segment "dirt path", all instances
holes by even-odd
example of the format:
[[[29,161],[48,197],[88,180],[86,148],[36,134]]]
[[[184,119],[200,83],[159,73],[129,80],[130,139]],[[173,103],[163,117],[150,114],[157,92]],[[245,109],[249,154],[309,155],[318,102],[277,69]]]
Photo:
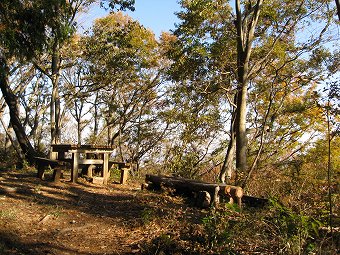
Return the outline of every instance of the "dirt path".
[[[182,213],[194,221],[194,212],[177,199],[140,190],[140,183],[126,185],[112,184],[105,187],[88,183],[84,180],[77,184],[73,184],[66,181],[56,184],[46,181],[42,181],[35,177],[35,173],[5,172],[0,172],[0,254],[114,254],[141,254],[142,245],[172,228],[172,224],[176,224],[176,219],[183,217]]]

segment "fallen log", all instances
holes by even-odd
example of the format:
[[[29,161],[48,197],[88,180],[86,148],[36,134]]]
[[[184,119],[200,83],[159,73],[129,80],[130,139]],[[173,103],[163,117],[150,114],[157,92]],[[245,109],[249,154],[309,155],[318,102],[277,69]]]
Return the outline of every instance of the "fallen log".
[[[216,187],[215,190],[213,198],[208,191],[198,191],[197,193],[193,193],[195,194],[194,199],[195,197],[195,203],[198,207],[207,208],[213,204],[214,203],[215,205],[219,203],[219,198],[218,194],[219,190],[219,187]]]
[[[241,208],[242,204],[243,190],[241,187],[235,186],[227,185],[224,190],[225,193],[230,200],[229,201],[230,204],[233,204],[235,200],[236,200],[239,207]]]
[[[211,183],[195,180],[179,177],[160,176],[154,175],[146,175],[146,184],[142,184],[142,188],[160,189],[163,187],[172,188],[178,192],[190,196],[194,196],[196,200],[196,204],[206,207],[212,205],[213,203],[218,204],[220,196],[225,197],[229,199],[229,203],[234,203],[235,200],[241,208],[241,204],[243,193],[242,187],[238,187],[224,184]]]
[[[198,191],[205,190],[209,192],[214,192],[216,187],[220,186],[219,185],[214,183],[208,183],[195,180],[178,177],[161,176],[151,175],[146,175],[146,180],[145,178],[146,183],[152,184],[155,188],[160,188],[163,186],[171,188],[179,189],[183,189],[183,191]]]

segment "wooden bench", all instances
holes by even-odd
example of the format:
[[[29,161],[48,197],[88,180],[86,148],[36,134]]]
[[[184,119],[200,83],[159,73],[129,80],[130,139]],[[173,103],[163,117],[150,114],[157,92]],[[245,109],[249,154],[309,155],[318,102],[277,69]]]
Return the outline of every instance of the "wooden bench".
[[[120,162],[109,160],[109,168],[110,170],[113,165],[117,165],[119,170],[120,170],[121,174],[120,179],[120,184],[125,184],[127,181],[129,172],[131,168],[131,164],[130,163]]]
[[[96,166],[101,159],[86,159],[87,164],[83,164],[83,160],[79,165],[83,165],[82,172],[82,174],[87,176],[92,182],[98,184],[102,183],[102,177],[98,177],[93,175],[94,171],[99,171],[97,172],[103,171],[99,166],[98,170]],[[126,184],[128,177],[129,172],[131,168],[131,167],[130,163],[121,162],[110,160],[109,161],[109,165],[108,163],[109,171],[115,165],[117,166],[120,171],[120,179],[119,183],[122,184]]]
[[[44,173],[46,169],[50,168],[54,170],[53,173],[53,178],[54,182],[59,182],[60,180],[61,172],[62,168],[68,163],[65,161],[63,161],[52,159],[40,157],[35,157],[36,162],[38,170],[37,177],[41,179],[44,179]]]

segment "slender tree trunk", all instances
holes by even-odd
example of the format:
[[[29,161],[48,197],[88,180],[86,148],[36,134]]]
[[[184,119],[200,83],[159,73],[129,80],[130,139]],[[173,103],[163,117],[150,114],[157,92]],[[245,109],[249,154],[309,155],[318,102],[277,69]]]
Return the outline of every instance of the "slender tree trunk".
[[[329,212],[329,224],[331,232],[331,237],[333,242],[333,211],[332,192],[332,172],[331,149],[331,132],[330,123],[331,123],[329,107],[330,109],[330,103],[329,100],[326,107],[327,129],[327,141],[328,145],[327,162],[327,172],[328,192]]]
[[[7,141],[8,138],[9,142],[6,141],[5,147],[5,153],[9,147],[8,148],[8,144],[12,145],[12,146],[16,152],[18,156],[22,161],[23,157],[24,156],[22,156],[19,148],[17,148],[16,143],[15,145],[14,140],[12,136],[12,131],[13,131],[12,126],[10,131],[8,127],[6,130],[6,126],[5,123],[4,123],[2,118],[0,118],[0,121],[5,131],[6,135],[6,139]]]
[[[339,20],[340,22],[340,1],[339,0],[335,0],[337,8],[337,12]]]
[[[98,112],[98,108],[99,108],[98,104],[99,92],[96,92],[96,95],[94,105],[94,128],[93,133],[95,137],[96,135],[97,137],[99,128],[98,125],[99,127],[98,120],[99,115]]]
[[[27,160],[29,164],[34,164],[34,158],[36,153],[35,152],[25,132],[25,128],[23,127],[19,117],[19,112],[17,102],[17,97],[13,93],[10,88],[8,82],[8,75],[9,71],[6,60],[0,57],[0,87],[4,98],[7,105],[9,109],[10,117],[10,121],[15,132],[16,136],[26,160]]]
[[[235,115],[236,111],[235,106],[232,106],[232,114],[230,126],[230,140],[228,146],[227,151],[221,170],[219,177],[220,182],[225,183],[226,183],[226,174],[229,180],[230,179],[232,175],[233,167],[233,163],[235,151],[236,138],[235,133]],[[236,105],[237,97],[235,94],[234,99],[234,105]]]
[[[9,149],[12,146],[16,147],[15,146],[13,138],[13,135],[14,131],[12,126],[10,122],[9,124],[6,129],[6,127],[4,127],[5,129],[6,134],[5,143],[5,150]]]
[[[241,0],[235,0],[236,21],[235,22],[237,33],[237,72],[238,76],[237,79],[238,83],[237,92],[237,104],[235,120],[236,148],[236,167],[238,171],[246,173],[247,167],[247,145],[246,126],[247,104],[247,94],[249,78],[249,65],[252,48],[252,44],[256,27],[257,25],[260,11],[263,0],[258,0],[255,6],[247,12],[241,10]]]
[[[50,109],[51,129],[51,143],[56,144],[60,143],[60,138],[61,134],[60,127],[60,107],[59,86],[59,79],[60,63],[59,46],[57,40],[54,44],[53,48],[52,65],[52,93],[50,105]]]
[[[240,87],[238,93],[237,104],[237,108],[235,122],[236,149],[236,167],[239,171],[244,172],[246,171],[247,167],[247,147],[246,124],[246,118],[247,110],[246,112],[247,100],[247,86],[243,83]]]
[[[77,137],[78,145],[81,145],[81,141],[82,133],[81,124],[80,120],[81,122],[80,118],[78,121],[77,128]]]
[[[219,177],[220,182],[225,183],[226,183],[226,175],[228,180],[231,178],[233,169],[233,162],[235,150],[235,135],[234,131],[232,131],[230,141],[228,145],[227,151],[224,162],[223,163]]]

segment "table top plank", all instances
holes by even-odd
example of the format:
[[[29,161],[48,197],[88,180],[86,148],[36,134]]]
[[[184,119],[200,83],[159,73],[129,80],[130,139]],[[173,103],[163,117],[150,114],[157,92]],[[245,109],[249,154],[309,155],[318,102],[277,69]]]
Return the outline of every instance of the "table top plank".
[[[84,145],[70,144],[51,144],[52,150],[54,152],[71,152],[75,151],[83,153],[108,153],[113,151],[113,150],[112,146],[106,145],[85,144]]]

